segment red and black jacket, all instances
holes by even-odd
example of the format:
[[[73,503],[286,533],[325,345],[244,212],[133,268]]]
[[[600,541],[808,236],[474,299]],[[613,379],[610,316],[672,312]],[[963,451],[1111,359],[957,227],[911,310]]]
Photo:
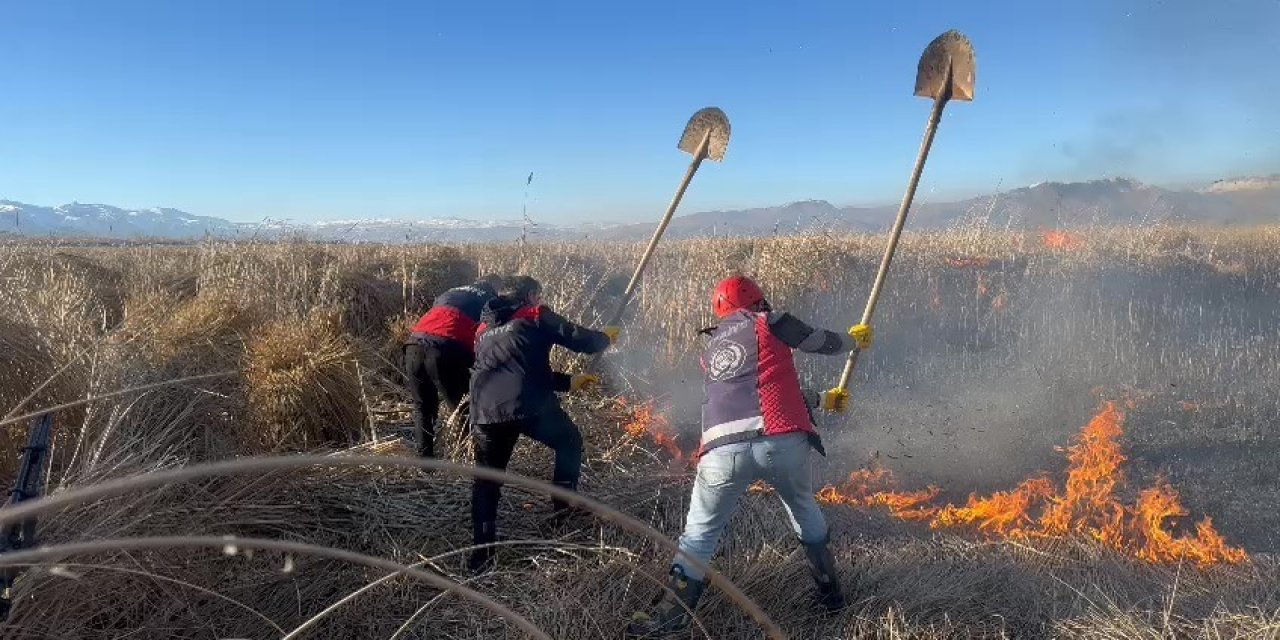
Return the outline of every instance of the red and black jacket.
[[[457,342],[469,352],[473,349],[479,320],[484,306],[488,301],[494,298],[494,292],[490,289],[475,285],[450,289],[436,298],[431,309],[421,317],[412,330],[411,337],[412,341],[450,341]]]
[[[574,324],[544,306],[533,307],[500,295],[488,302],[483,310],[477,335],[470,387],[472,419],[474,424],[496,424],[534,417],[557,405],[555,393],[569,391],[571,376],[553,371],[550,362],[551,348],[557,345],[578,353],[592,354],[604,351],[611,344],[606,334]]]

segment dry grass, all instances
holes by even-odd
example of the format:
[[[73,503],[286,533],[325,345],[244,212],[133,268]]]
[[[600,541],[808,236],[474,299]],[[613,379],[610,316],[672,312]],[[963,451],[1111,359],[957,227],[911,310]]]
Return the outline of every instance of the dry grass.
[[[197,296],[177,302],[161,294],[144,295],[130,300],[126,308],[127,322],[116,335],[117,339],[146,341],[143,352],[155,358],[159,364],[175,364],[184,358],[190,365],[223,368],[235,365],[245,350],[245,346],[263,320],[252,306],[228,292],[217,292]]]
[[[5,319],[0,319],[0,353],[4,354],[5,363],[0,368],[0,416],[14,415],[43,407],[52,406],[76,400],[84,393],[83,366],[77,367],[74,361],[60,365],[61,359],[54,354],[35,328]],[[26,443],[24,433],[6,429],[0,436],[0,479],[7,483],[11,481],[17,469],[18,452]],[[83,415],[83,411],[71,411],[63,418],[74,421]]]
[[[281,320],[266,327],[249,343],[244,376],[252,421],[241,423],[247,427],[240,435],[245,451],[259,453],[306,449],[335,443],[348,444],[357,442],[369,431],[366,427],[367,403],[360,374],[359,354],[352,340],[341,331],[337,310],[320,309],[301,320]]]
[[[1272,463],[1280,448],[1279,340],[1280,228],[1238,231],[1165,228],[1090,231],[1070,251],[1045,247],[1038,235],[993,232],[977,225],[956,232],[907,236],[880,309],[877,347],[859,364],[853,421],[824,425],[831,456],[816,465],[827,480],[876,459],[908,483],[940,482],[954,496],[1002,487],[1048,464],[1096,404],[1095,385],[1137,399],[1124,436],[1134,478],[1168,477],[1196,513],[1210,514],[1227,537],[1254,552],[1250,565],[1208,569],[1142,564],[1079,541],[1046,541],[1033,546],[932,533],[873,512],[830,508],[836,554],[855,603],[842,616],[819,618],[810,606],[810,584],[779,506],[771,496],[747,496],[715,563],[795,638],[1280,638],[1279,517],[1265,507],[1280,498]],[[16,245],[0,256],[1,300],[12,312],[0,326],[0,347],[15,366],[0,374],[0,410],[6,411],[57,370],[79,360],[32,400],[31,407],[228,368],[244,370],[234,378],[186,383],[89,405],[58,417],[58,451],[50,483],[54,490],[201,461],[266,451],[406,452],[395,437],[370,438],[369,423],[405,415],[394,367],[401,337],[435,293],[486,272],[526,272],[545,281],[550,303],[567,316],[592,321],[609,310],[641,248],[630,244],[535,244],[517,247],[369,247],[208,243],[190,247],[89,248]],[[503,494],[501,570],[478,581],[462,576],[462,555],[470,539],[468,482],[399,469],[346,468],[223,479],[151,491],[67,510],[42,521],[43,542],[176,534],[260,536],[322,544],[426,566],[493,595],[557,638],[616,637],[625,616],[652,596],[669,559],[632,535],[586,523],[576,530],[551,530],[545,500],[516,489]],[[33,570],[18,584],[20,600],[0,637],[279,637],[382,574],[333,561],[279,556],[166,551],[100,554]],[[696,329],[711,323],[704,297],[715,280],[731,270],[755,273],[776,304],[835,327],[858,315],[884,239],[873,235],[683,241],[662,246],[641,287],[622,347],[609,355],[611,393],[658,398],[679,429],[697,420]],[[588,445],[583,491],[674,536],[682,524],[691,479],[688,468],[619,429],[630,418],[610,397],[571,400]],[[305,637],[490,638],[514,635],[500,619],[406,579],[393,579],[325,616]],[[713,589],[698,614],[708,637],[757,637],[757,627]],[[514,470],[541,478],[549,474],[550,454],[526,443],[518,450]],[[439,447],[450,460],[469,461],[469,439],[456,422],[440,438]],[[827,384],[840,362],[802,360],[806,385]],[[560,354],[562,366],[581,367],[582,359]],[[7,442],[21,442],[25,431],[9,429]]]

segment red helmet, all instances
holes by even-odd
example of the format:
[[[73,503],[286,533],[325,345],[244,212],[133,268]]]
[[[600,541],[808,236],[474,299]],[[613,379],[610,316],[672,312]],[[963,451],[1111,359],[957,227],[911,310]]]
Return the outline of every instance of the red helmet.
[[[765,299],[763,291],[753,280],[745,276],[734,276],[723,280],[714,289],[712,302],[713,310],[717,317],[722,318],[740,309],[748,308]]]

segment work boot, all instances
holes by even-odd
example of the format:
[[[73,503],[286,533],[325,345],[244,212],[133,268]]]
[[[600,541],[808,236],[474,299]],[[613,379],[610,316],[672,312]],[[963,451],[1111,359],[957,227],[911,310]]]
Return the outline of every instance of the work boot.
[[[468,569],[473,576],[478,576],[488,572],[494,567],[496,550],[493,544],[497,539],[495,522],[485,522],[474,525],[473,542],[478,547],[471,551],[468,561]]]
[[[803,543],[810,570],[817,586],[817,600],[819,604],[829,611],[838,611],[846,606],[834,560],[829,548],[829,538],[817,543]]]
[[[692,620],[692,613],[696,608],[707,582],[694,580],[687,577],[680,565],[674,565],[671,570],[667,586],[654,600],[651,605],[652,613],[634,612],[625,634],[627,638],[659,638],[685,631]]]

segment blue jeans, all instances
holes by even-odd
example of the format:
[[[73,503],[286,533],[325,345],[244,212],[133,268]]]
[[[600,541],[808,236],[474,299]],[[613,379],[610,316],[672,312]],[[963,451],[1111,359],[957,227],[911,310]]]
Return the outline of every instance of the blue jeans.
[[[810,446],[805,433],[792,433],[779,436],[766,436],[714,448],[701,457],[683,533],[678,542],[680,549],[705,564],[709,562],[742,494],[757,480],[763,480],[775,489],[787,512],[793,529],[802,542],[812,544],[827,540],[828,527],[812,489],[808,462]],[[703,580],[704,573],[678,557],[674,561],[692,580]]]

